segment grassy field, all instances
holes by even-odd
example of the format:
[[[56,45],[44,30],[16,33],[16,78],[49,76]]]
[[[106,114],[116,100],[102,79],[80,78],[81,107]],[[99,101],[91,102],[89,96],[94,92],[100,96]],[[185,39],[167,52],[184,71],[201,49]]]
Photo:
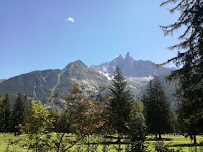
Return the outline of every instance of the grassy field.
[[[195,148],[202,149],[203,152],[203,147],[199,146],[194,146],[193,143],[190,138],[185,138],[184,136],[180,135],[175,135],[177,136],[166,134],[168,135],[162,135],[162,138],[166,140],[163,140],[165,144],[169,146],[169,148],[176,149],[180,148],[181,147],[184,152],[189,152],[195,149]],[[149,144],[149,148],[152,149],[153,145],[156,141],[150,139],[154,138],[155,137],[148,136],[147,139],[146,143],[147,141]],[[198,143],[203,142],[203,136],[197,136],[197,141]]]
[[[115,142],[116,140],[116,138],[111,136],[105,139],[103,137],[95,136],[90,136],[89,141],[90,139],[89,151],[96,152],[96,151],[100,152],[104,151],[111,152],[116,152],[119,147],[124,150],[120,150],[124,152],[128,145],[126,144],[120,144],[122,145],[114,144],[110,144],[110,142]],[[186,139],[184,136],[180,135],[176,135],[176,136],[166,134],[168,135],[162,135],[163,141],[165,145],[166,143],[169,147],[170,148],[176,149],[181,147],[184,152],[192,152],[195,148],[199,149],[196,151],[203,151],[203,146],[194,146],[189,138]],[[0,134],[0,152],[2,152],[6,151],[7,147],[8,147],[9,139],[16,140],[20,139],[25,137],[25,135],[18,136],[16,137],[12,134]],[[86,143],[87,143],[87,139],[85,139],[82,141],[77,145],[76,145],[69,150],[71,151],[87,151],[88,147]],[[153,136],[147,136],[146,145],[148,145],[148,149],[154,151],[153,146],[156,141],[155,141]],[[29,150],[25,149],[24,149],[16,145],[9,145],[9,150],[17,152],[25,152]],[[203,136],[197,136],[197,141],[198,143],[203,142]]]
[[[8,144],[10,140],[10,139],[15,140],[17,140],[24,137],[24,135],[18,136],[14,136],[14,134],[0,134],[0,152],[3,152],[7,150],[7,147],[10,151],[23,152],[27,152],[27,149],[24,149],[16,145],[9,145],[9,146],[8,148]]]

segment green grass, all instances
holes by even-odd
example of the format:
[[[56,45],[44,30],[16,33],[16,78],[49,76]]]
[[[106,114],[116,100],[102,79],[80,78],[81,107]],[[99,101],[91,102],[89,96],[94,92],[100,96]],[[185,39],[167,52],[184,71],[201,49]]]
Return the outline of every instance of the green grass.
[[[6,151],[7,148],[11,151],[23,152],[27,152],[29,150],[25,149],[24,149],[20,147],[19,146],[14,144],[10,145],[9,142],[10,140],[15,141],[13,140],[17,141],[17,140],[22,138],[26,135],[16,136],[13,135],[15,134],[0,134],[0,152],[2,152]]]
[[[191,142],[190,138],[185,138],[184,136],[180,135],[175,135],[177,136],[166,134],[168,135],[162,135],[163,140],[164,144],[166,144],[170,147],[168,148],[178,149],[180,146],[184,152],[189,152],[192,150],[190,149],[199,148],[199,150],[197,151],[203,150],[203,147],[198,146],[194,146],[192,140]],[[118,139],[115,138],[117,137],[109,136],[105,139],[103,137],[97,136],[90,136],[90,142],[89,149],[95,152],[98,151],[98,152],[102,151],[101,152],[105,149],[109,152],[114,152],[118,151],[115,149],[119,147],[119,145],[118,144],[112,143],[110,142],[114,142]],[[15,136],[12,134],[0,134],[0,152],[4,152],[7,149],[10,138],[11,139],[14,141],[25,137],[25,135]],[[83,139],[85,140],[80,141],[80,143],[79,143],[70,149],[70,151],[74,152],[77,151],[86,151],[88,148],[87,142],[87,138]],[[154,140],[154,136],[147,136],[146,145],[148,145],[148,149],[151,150],[153,150],[153,146],[156,141]],[[23,148],[16,145],[9,145],[9,150],[12,150],[16,152],[23,152],[28,151],[27,149],[23,149]],[[203,142],[203,136],[197,136],[197,141],[198,143]],[[120,148],[124,149],[122,151],[126,151],[124,150],[129,145],[125,144],[121,144],[120,147]],[[70,138],[74,138],[75,137],[71,135]]]
[[[195,147],[197,148],[201,148],[201,146],[195,146],[189,137],[187,138],[186,139],[183,135],[179,135],[173,136],[175,135],[166,134],[168,135],[162,135],[162,138],[166,140],[163,140],[164,144],[168,145],[169,147],[169,148],[173,149],[177,149],[181,147],[184,152],[188,152],[195,148]],[[147,141],[149,144],[149,149],[152,149],[153,145],[156,141],[151,139],[155,138],[152,136],[148,136],[147,139],[146,143]],[[203,136],[197,136],[197,143],[203,142]]]

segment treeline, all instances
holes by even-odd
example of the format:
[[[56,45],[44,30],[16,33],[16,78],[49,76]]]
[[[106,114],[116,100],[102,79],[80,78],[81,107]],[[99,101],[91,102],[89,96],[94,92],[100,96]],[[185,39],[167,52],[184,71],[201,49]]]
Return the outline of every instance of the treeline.
[[[25,118],[26,112],[30,103],[28,100],[28,96],[26,95],[23,96],[20,92],[15,102],[12,108],[11,101],[9,94],[10,93],[6,93],[5,97],[0,97],[0,132],[3,133],[15,132],[15,135],[20,133],[18,127],[17,129],[18,124],[23,124]]]

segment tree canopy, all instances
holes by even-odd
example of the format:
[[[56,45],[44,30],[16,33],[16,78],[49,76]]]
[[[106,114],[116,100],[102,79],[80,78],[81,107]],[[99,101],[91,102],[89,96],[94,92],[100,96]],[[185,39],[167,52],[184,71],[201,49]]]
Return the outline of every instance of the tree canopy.
[[[143,98],[145,117],[149,133],[159,134],[159,138],[161,138],[161,134],[169,132],[171,127],[170,120],[170,107],[169,102],[166,96],[158,77],[155,76],[153,80],[150,80],[147,90],[147,93],[143,95]]]
[[[183,102],[179,107],[179,121],[184,128],[182,131],[186,133],[191,137],[195,139],[195,135],[202,133],[203,127],[201,124],[203,123],[203,95],[202,97],[203,91],[203,2],[200,0],[167,0],[161,4],[161,6],[165,5],[169,3],[173,3],[176,5],[168,10],[172,13],[179,11],[180,15],[177,21],[171,25],[165,26],[160,26],[166,35],[171,34],[180,28],[184,27],[184,33],[179,36],[180,43],[173,46],[169,47],[169,49],[177,49],[178,53],[176,57],[170,59],[164,64],[168,63],[172,61],[178,66],[180,66],[180,68],[172,72],[168,79],[170,80],[174,79],[178,79],[179,86],[177,90],[177,97]],[[193,141],[196,143],[196,140]]]

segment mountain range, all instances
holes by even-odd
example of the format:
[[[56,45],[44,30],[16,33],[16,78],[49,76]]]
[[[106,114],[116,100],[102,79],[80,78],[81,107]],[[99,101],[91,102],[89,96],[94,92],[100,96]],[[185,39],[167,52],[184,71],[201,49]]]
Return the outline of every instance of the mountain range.
[[[107,78],[111,79],[113,75],[115,67],[118,66],[121,70],[122,74],[126,77],[152,77],[156,75],[157,76],[165,74],[170,72],[175,69],[174,68],[156,67],[154,63],[150,61],[146,61],[140,60],[137,61],[135,60],[131,57],[129,51],[124,58],[120,55],[114,58],[113,60],[109,62],[103,63],[100,65],[92,65],[91,68],[100,73],[101,73],[108,77]]]
[[[72,83],[81,83],[87,86],[88,87],[96,87],[96,88],[101,84],[106,85],[107,83],[107,78],[103,75],[99,73],[85,65],[82,61],[78,60],[79,61],[72,62],[67,65],[64,69],[60,70],[59,69],[51,70],[35,71],[17,76],[11,78],[0,83],[0,95],[2,95],[9,91],[10,94],[12,99],[15,99],[19,92],[26,94],[31,98],[34,100],[38,100],[45,101],[49,98],[49,96],[48,92],[52,90],[53,91],[55,91],[59,89],[66,89],[70,87]]]
[[[9,92],[14,103],[14,101],[19,92],[26,94],[33,100],[40,100],[46,102],[49,98],[49,91],[55,91],[59,89],[65,90],[70,87],[72,83],[79,83],[84,85],[88,88],[94,88],[98,89],[100,85],[105,86],[107,89],[111,81],[115,67],[119,66],[127,82],[127,89],[131,89],[132,95],[136,98],[141,97],[148,83],[153,77],[155,75],[159,76],[162,81],[164,87],[167,92],[167,96],[169,97],[172,104],[172,108],[176,107],[175,98],[170,94],[174,93],[174,82],[170,85],[166,83],[163,75],[171,72],[175,68],[156,68],[153,62],[149,61],[145,61],[141,60],[137,61],[132,58],[129,53],[127,53],[125,59],[120,55],[109,62],[103,63],[100,65],[93,65],[89,67],[79,60],[74,62],[69,63],[64,69],[54,69],[39,71],[32,71],[32,72],[16,76],[9,79],[0,81],[0,95],[3,95],[7,92]]]

